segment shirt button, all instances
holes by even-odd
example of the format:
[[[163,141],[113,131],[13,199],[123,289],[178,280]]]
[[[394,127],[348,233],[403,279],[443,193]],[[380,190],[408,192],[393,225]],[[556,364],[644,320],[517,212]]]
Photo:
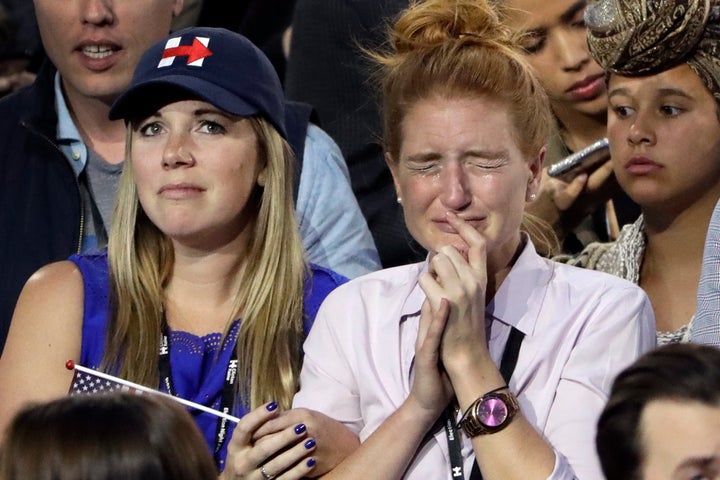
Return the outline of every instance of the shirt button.
[[[82,155],[78,152],[73,152],[72,154],[72,158],[75,160],[79,160],[81,156]]]

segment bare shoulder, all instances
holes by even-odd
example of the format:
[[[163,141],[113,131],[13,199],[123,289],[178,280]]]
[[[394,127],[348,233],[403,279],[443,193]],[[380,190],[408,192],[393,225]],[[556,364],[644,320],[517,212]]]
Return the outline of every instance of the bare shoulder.
[[[6,423],[16,410],[29,401],[40,401],[58,397],[67,393],[71,375],[64,367],[66,360],[79,358],[81,344],[84,288],[81,273],[73,262],[58,262],[41,268],[26,282],[15,309],[5,346],[0,359],[0,406],[0,428]]]
[[[20,298],[24,296],[34,296],[40,294],[52,297],[56,294],[66,295],[73,292],[78,293],[82,296],[83,286],[82,279],[82,275],[76,264],[70,261],[61,261],[46,265],[35,272],[28,280],[25,285]]]

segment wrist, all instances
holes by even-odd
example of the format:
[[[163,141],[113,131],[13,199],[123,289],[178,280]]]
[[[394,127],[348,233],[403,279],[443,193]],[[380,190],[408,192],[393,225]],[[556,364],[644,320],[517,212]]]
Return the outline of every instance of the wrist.
[[[466,377],[469,373],[485,372],[489,372],[497,369],[491,357],[487,348],[479,348],[473,347],[472,350],[456,348],[451,354],[444,355],[442,359],[442,363],[445,370],[454,385],[456,379]]]
[[[476,400],[484,394],[503,385],[506,383],[495,365],[491,363],[488,367],[484,368],[476,367],[454,375],[449,375],[454,392],[459,406],[463,412]]]
[[[442,409],[438,410],[435,408],[428,408],[424,406],[414,398],[411,391],[411,394],[398,409],[397,413],[401,422],[414,425],[421,429],[424,433],[432,427],[442,413]]]

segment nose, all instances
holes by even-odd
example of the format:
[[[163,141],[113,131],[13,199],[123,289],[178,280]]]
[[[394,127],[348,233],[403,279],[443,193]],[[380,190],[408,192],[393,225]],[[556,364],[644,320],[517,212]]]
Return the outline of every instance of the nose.
[[[191,141],[188,134],[182,133],[170,134],[163,150],[162,164],[164,169],[173,169],[193,166],[196,162],[192,150]]]
[[[591,60],[589,49],[584,39],[584,30],[582,33],[582,39],[576,32],[561,28],[555,33],[555,49],[557,58],[563,70],[567,72],[573,72],[582,70]]]
[[[651,120],[646,115],[639,113],[635,116],[634,120],[630,126],[627,138],[628,143],[633,146],[637,146],[643,144],[654,145],[656,141],[655,129],[653,128]]]
[[[83,23],[94,25],[99,25],[112,24],[114,20],[113,0],[85,0],[82,4],[82,13]]]
[[[460,211],[469,206],[472,200],[472,194],[469,185],[469,179],[464,167],[461,162],[448,162],[439,175],[439,179],[441,191],[440,199],[442,203],[448,210],[455,211]]]

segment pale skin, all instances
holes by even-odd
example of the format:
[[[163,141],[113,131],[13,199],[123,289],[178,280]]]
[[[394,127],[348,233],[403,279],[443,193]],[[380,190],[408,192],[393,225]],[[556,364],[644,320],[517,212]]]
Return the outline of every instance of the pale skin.
[[[613,75],[609,83],[609,115],[608,130],[615,174],[624,189],[640,206],[644,216],[647,245],[642,261],[639,284],[647,292],[653,307],[658,331],[673,331],[686,324],[695,312],[697,289],[700,275],[705,237],[714,206],[720,197],[720,124],[714,99],[697,75],[686,64],[649,77],[629,78]]]
[[[658,399],[652,401],[645,406],[641,415],[638,436],[641,444],[642,460],[639,470],[642,480],[716,480],[720,478],[720,406],[689,400]],[[667,428],[674,424],[676,428]]]
[[[505,384],[489,353],[485,335],[485,307],[505,278],[521,245],[520,222],[524,205],[539,186],[543,152],[532,158],[524,158],[510,132],[514,130],[502,103],[486,97],[444,97],[439,95],[417,101],[403,120],[400,158],[396,160],[389,156],[388,161],[411,233],[430,253],[429,271],[420,278],[420,285],[427,297],[422,307],[415,353],[414,381],[409,396],[354,453],[325,477],[330,478],[365,478],[369,469],[379,478],[401,478],[422,440],[454,396],[462,411],[485,393]],[[485,480],[544,479],[553,471],[555,457],[553,450],[520,413],[507,428],[495,434],[475,437],[471,440]]]
[[[249,194],[265,182],[265,170],[258,160],[256,136],[249,120],[226,114],[206,102],[187,100],[166,105],[134,127],[132,140],[134,177],[143,209],[161,231],[171,239],[174,251],[173,273],[165,289],[166,316],[170,327],[200,336],[222,331],[231,313],[235,293],[242,278],[242,253],[246,250],[248,229],[252,227],[256,213],[250,210]],[[80,359],[84,296],[83,278],[73,262],[59,262],[42,268],[27,283],[20,297],[0,364],[0,379],[5,382],[0,397],[0,428],[4,429],[16,411],[29,402],[48,400],[66,395],[73,375],[63,367],[68,359]],[[229,445],[228,462],[223,478],[262,479],[259,465],[280,450],[295,445],[274,457],[269,467],[278,467],[273,473],[286,472],[278,478],[297,479],[331,468],[358,443],[357,437],[339,423],[319,413],[306,410],[270,411],[263,406],[242,418]],[[294,431],[299,423],[307,427],[299,434]],[[304,443],[311,439],[316,443],[308,448]],[[307,464],[310,457],[318,463]]]
[[[114,2],[107,0],[75,0],[64,2],[53,0],[35,0],[35,9],[43,45],[50,59],[60,72],[63,92],[74,122],[86,144],[110,163],[118,164],[124,160],[125,125],[122,120],[110,121],[107,115],[114,100],[129,86],[134,68],[143,52],[153,43],[168,34],[172,18],[181,12],[184,0],[143,0],[139,2]],[[91,50],[96,47],[105,53],[99,54]]]

